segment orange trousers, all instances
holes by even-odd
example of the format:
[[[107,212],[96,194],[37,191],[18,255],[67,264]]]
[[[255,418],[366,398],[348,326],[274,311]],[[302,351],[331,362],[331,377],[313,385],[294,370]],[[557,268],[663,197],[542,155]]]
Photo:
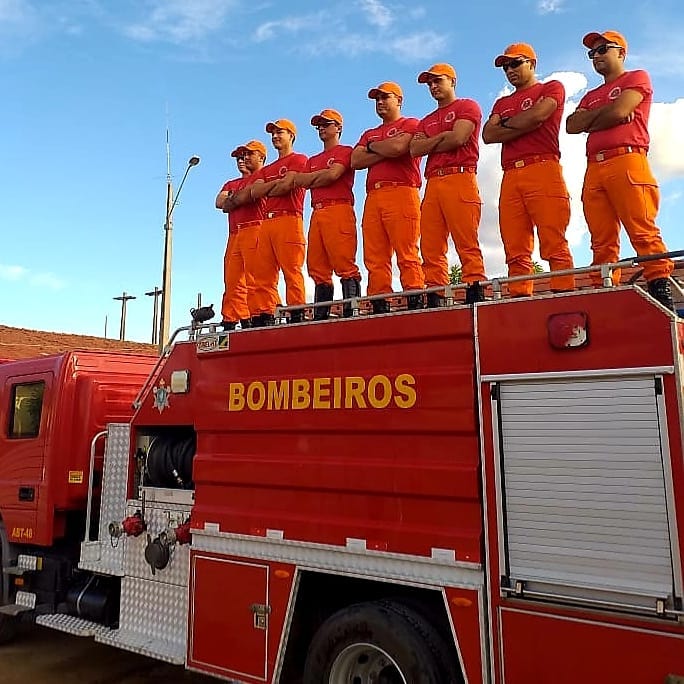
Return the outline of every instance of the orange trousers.
[[[613,263],[619,260],[619,237],[620,223],[624,226],[633,247],[639,256],[662,253],[667,250],[655,221],[659,206],[659,189],[645,155],[635,152],[618,156],[603,162],[590,162],[587,166],[582,194],[584,213],[591,237],[591,245],[593,253],[593,264]],[[649,281],[659,278],[669,277],[673,269],[673,262],[667,258],[643,263],[645,280]],[[614,284],[620,283],[620,272],[617,268],[612,275]],[[592,280],[598,286],[601,282],[600,273],[592,273]]]
[[[333,284],[332,278],[333,270],[339,278],[360,280],[361,276],[355,261],[357,246],[356,216],[352,205],[336,204],[313,210],[308,235],[307,268],[309,275],[316,284]]]
[[[478,240],[478,230],[481,217],[481,202],[475,173],[457,173],[446,176],[434,176],[428,180],[421,210],[421,250],[426,287],[431,287],[448,284],[449,280],[447,256],[448,238],[450,234],[461,262],[463,282],[469,283],[486,280],[483,259]]]
[[[388,186],[368,191],[365,202],[362,223],[364,262],[369,274],[367,294],[372,295],[392,292],[392,252],[396,253],[397,263],[399,268],[401,285],[405,290],[420,289],[425,285],[418,248],[420,225],[420,200],[417,188],[405,186]]]
[[[499,225],[507,262],[509,276],[519,276],[533,273],[534,225],[537,229],[541,258],[548,261],[551,271],[572,269],[574,264],[565,235],[570,218],[570,200],[560,164],[553,160],[546,160],[523,167],[505,171],[501,185],[499,203]],[[558,291],[573,290],[575,283],[573,275],[551,277],[550,284],[552,289]],[[509,291],[512,296],[533,295],[533,281],[509,282]]]
[[[242,319],[246,319],[250,317],[247,299],[248,288],[247,281],[247,274],[239,243],[239,231],[229,235],[224,256],[224,291],[222,301],[221,312],[223,321],[237,322]]]
[[[288,305],[305,304],[304,280],[302,270],[305,253],[305,243],[302,217],[286,215],[264,220],[260,228],[256,251],[254,267],[255,288],[254,299],[254,310],[251,314],[273,313],[279,302],[278,287],[279,269],[283,272],[286,288],[286,301]]]

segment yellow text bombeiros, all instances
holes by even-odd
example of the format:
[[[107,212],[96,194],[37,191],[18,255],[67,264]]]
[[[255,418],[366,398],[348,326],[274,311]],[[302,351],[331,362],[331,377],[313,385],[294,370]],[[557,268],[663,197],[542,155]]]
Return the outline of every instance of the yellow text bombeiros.
[[[336,377],[325,377],[253,381],[249,383],[235,382],[229,384],[228,411],[238,411],[328,409],[381,409],[392,407],[404,409],[414,407],[417,398],[414,375],[400,374],[393,378],[378,374],[368,378],[358,376]]]

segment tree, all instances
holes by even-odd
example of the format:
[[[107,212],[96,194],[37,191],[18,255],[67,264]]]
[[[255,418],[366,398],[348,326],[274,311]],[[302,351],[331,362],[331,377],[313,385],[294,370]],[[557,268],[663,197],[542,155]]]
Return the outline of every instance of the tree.
[[[454,264],[449,270],[449,283],[452,285],[459,285],[462,281],[462,268],[460,264]]]

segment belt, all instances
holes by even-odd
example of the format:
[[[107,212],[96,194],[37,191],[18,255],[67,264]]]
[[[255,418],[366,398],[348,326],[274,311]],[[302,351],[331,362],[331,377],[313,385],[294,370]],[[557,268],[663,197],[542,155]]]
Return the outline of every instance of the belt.
[[[236,224],[238,225],[236,227],[238,231],[239,230],[255,226],[259,226],[262,222],[261,220],[252,220],[244,222]]]
[[[452,166],[450,167],[444,167],[432,170],[429,174],[426,174],[426,178],[439,177],[462,173],[476,173],[477,169],[476,166]]]
[[[538,154],[540,155],[535,155],[518,160],[504,163],[502,167],[504,171],[515,169],[523,168],[527,166],[545,161],[559,161],[559,157],[554,154]]]
[[[276,210],[270,211],[265,213],[265,219],[271,219],[283,216],[295,216],[301,218],[302,214],[300,212],[289,210]]]
[[[646,151],[643,147],[629,146],[620,147],[604,150],[596,154],[588,155],[588,162],[601,162],[622,155],[632,153],[637,153],[645,155]]]
[[[352,205],[352,201],[348,199],[328,199],[313,203],[312,204],[312,208],[315,210],[322,209],[334,205]]]
[[[409,182],[399,181],[380,181],[374,183],[369,189],[371,190],[376,189],[380,189],[386,187],[419,187]]]

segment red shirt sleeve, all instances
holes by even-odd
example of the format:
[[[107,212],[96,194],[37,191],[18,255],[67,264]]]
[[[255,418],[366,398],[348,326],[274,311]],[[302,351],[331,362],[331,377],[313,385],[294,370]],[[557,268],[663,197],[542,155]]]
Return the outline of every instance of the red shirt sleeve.
[[[464,99],[460,101],[461,105],[457,114],[457,120],[468,120],[475,124],[476,128],[481,123],[482,117],[482,112],[480,107],[474,100],[468,99]]]
[[[407,117],[399,122],[398,130],[402,132],[408,134],[413,135],[417,132],[420,125],[420,122],[417,118]]]
[[[363,133],[361,137],[357,143],[356,146],[361,146],[365,147],[368,141],[368,135],[369,131],[368,130]]]
[[[339,145],[335,150],[335,154],[331,158],[333,163],[341,164],[348,170],[351,166],[351,158],[352,148],[348,146]]]
[[[294,154],[288,165],[288,171],[302,172],[306,170],[308,163],[308,156],[301,154]]]
[[[653,93],[652,85],[648,73],[642,70],[635,70],[627,74],[622,85],[623,91],[627,89],[634,90],[640,93],[644,99],[648,99]]]
[[[565,89],[562,83],[556,80],[552,80],[544,84],[542,91],[542,96],[552,98],[556,101],[558,108],[563,108],[565,101]]]

